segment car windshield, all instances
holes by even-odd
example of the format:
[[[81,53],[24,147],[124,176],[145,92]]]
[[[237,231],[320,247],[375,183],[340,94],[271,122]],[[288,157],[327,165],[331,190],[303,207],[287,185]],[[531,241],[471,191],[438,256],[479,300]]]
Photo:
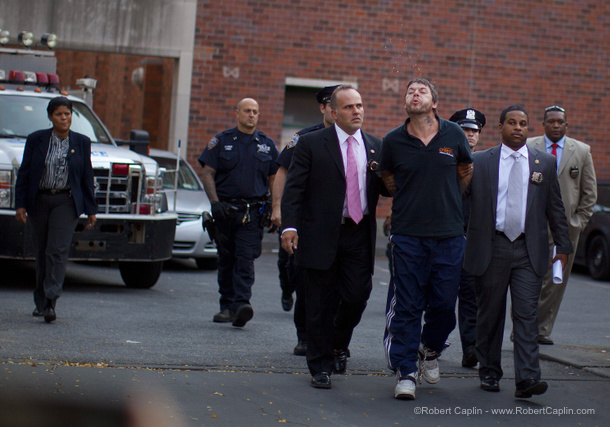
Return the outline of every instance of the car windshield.
[[[46,109],[49,102],[48,98],[32,96],[22,96],[2,95],[0,99],[0,137],[24,137],[37,130],[50,128],[50,123]],[[73,101],[73,109],[71,130],[86,135],[95,143],[112,144],[110,137],[99,121],[88,107],[83,103]]]
[[[178,177],[178,183],[177,188],[179,189],[197,191],[202,191],[203,189],[199,181],[193,171],[183,159],[181,159]],[[176,160],[170,158],[150,156],[159,163],[159,166],[165,168],[166,171],[163,175],[163,189],[174,189],[176,174]]]

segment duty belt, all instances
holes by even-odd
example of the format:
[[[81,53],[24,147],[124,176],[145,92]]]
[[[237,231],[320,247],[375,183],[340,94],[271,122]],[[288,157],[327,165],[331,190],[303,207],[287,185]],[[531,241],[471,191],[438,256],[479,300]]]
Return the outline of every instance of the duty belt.
[[[255,208],[259,208],[264,205],[265,201],[264,199],[224,199],[226,200],[221,200],[223,203],[228,204],[236,208],[237,211],[244,211]]]

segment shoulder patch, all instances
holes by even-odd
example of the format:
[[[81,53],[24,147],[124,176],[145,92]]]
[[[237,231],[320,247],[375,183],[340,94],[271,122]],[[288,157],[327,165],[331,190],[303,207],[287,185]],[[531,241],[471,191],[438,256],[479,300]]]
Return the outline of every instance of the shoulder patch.
[[[217,144],[218,143],[218,139],[215,137],[213,137],[208,144],[208,150],[210,150],[214,148]]]
[[[286,148],[288,149],[292,148],[296,146],[298,141],[300,137],[299,134],[295,134],[289,143],[288,143]]]

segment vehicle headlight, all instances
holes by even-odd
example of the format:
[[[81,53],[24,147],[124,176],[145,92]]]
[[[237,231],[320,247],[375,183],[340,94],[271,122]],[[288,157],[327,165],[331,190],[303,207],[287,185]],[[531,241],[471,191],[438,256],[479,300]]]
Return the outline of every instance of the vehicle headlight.
[[[11,192],[12,186],[12,171],[0,171],[0,208],[7,209],[11,207],[12,191]]]

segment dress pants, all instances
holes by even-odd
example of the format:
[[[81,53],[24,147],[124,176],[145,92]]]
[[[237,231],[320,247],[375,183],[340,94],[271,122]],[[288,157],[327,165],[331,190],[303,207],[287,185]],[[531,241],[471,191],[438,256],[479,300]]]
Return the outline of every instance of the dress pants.
[[[307,340],[305,317],[306,313],[305,302],[305,296],[304,292],[305,286],[304,269],[294,263],[294,255],[289,255],[280,245],[278,256],[278,265],[280,284],[283,294],[291,294],[296,291],[296,297],[294,305],[294,322],[296,329],[298,340],[303,341]],[[281,234],[280,236],[280,244],[281,242]]]
[[[501,235],[495,237],[492,258],[488,267],[483,275],[474,277],[477,302],[476,352],[479,363],[479,375],[481,379],[492,377],[499,380],[503,374],[501,366],[501,353],[505,321],[507,294],[509,286],[511,295],[514,339],[514,366],[516,383],[526,379],[540,380],[541,374],[539,364],[537,336],[538,336],[537,309],[538,299],[540,294],[542,278],[533,271],[524,238],[518,239],[513,242]]]
[[[384,345],[388,367],[393,371],[400,370],[401,376],[405,376],[417,370],[418,353],[420,341],[432,350],[440,353],[445,347],[446,340],[456,324],[455,309],[465,242],[463,235],[441,239],[416,237],[400,235],[391,235],[393,271],[388,292],[386,311],[386,327],[384,335]],[[425,310],[423,329],[420,321]]]
[[[568,262],[563,272],[563,280],[561,284],[555,284],[552,280],[552,255],[554,243],[550,231],[549,234],[549,266],[543,280],[542,288],[538,308],[538,335],[550,336],[552,332],[568,281],[572,268],[581,230],[580,228],[570,227],[569,230],[571,243],[574,250],[568,257]]]
[[[32,227],[36,257],[36,286],[34,292],[34,301],[37,309],[42,312],[46,306],[55,307],[56,300],[61,296],[64,281],[67,261],[73,236],[78,219],[74,200],[69,192],[59,193],[53,195],[39,192],[36,198],[36,212],[27,216]]]
[[[360,321],[372,288],[371,244],[370,223],[371,219],[367,214],[357,225],[348,219],[341,227],[338,250],[332,265],[328,270],[305,268],[307,343],[307,362],[311,374],[315,375],[321,372],[332,373],[335,349],[347,350],[355,327]]]
[[[220,298],[220,310],[228,309],[234,313],[241,306],[249,303],[252,293],[251,289],[255,281],[254,260],[261,255],[263,230],[260,225],[260,215],[257,209],[250,209],[250,220],[244,224],[242,220],[245,212],[238,212],[236,216],[223,221],[217,221],[218,271],[218,278]]]
[[[462,269],[460,280],[460,285],[458,293],[458,324],[462,349],[463,353],[475,346],[476,338],[476,319],[477,313],[476,296],[473,276],[466,270]]]

